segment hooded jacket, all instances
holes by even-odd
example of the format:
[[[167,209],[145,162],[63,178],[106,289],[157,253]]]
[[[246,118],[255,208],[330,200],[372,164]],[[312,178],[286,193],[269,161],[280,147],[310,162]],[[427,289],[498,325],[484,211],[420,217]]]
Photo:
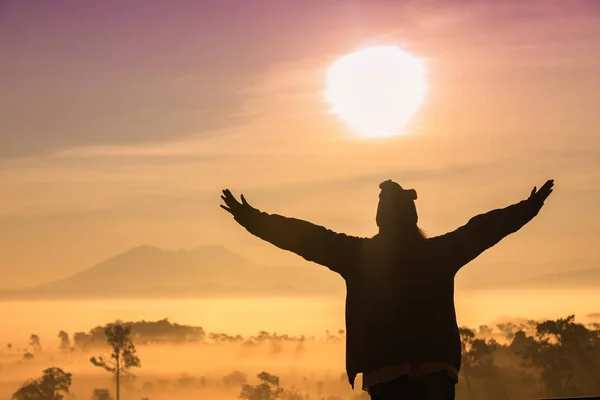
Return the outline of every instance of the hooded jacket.
[[[461,346],[454,305],[454,277],[458,270],[508,235],[518,230],[538,213],[542,205],[531,199],[473,217],[463,226],[447,234],[421,240],[405,249],[395,241],[380,235],[369,238],[357,237],[335,232],[306,221],[263,212],[252,207],[234,218],[252,234],[282,249],[294,252],[305,259],[327,267],[341,275],[346,283],[345,317],[346,321],[346,371],[352,388],[357,374],[400,363],[423,362],[447,362],[461,370]]]

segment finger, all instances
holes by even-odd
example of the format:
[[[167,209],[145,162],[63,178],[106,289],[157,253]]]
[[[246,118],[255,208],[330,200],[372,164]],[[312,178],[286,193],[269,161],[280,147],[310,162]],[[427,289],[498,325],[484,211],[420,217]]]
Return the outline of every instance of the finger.
[[[223,205],[220,205],[221,208],[233,215],[233,213],[231,209]]]
[[[233,196],[229,190],[228,189],[224,189],[223,192],[224,196],[228,198],[233,198]]]
[[[535,195],[536,191],[536,187],[534,187],[531,192],[530,197],[534,195]]]
[[[540,191],[543,195],[543,196],[547,197],[552,189],[552,187],[553,186],[549,185],[544,187]]]
[[[542,201],[543,202],[548,198],[553,191],[553,189],[549,189],[548,191],[543,194]]]
[[[231,207],[231,206],[235,204],[232,200],[224,196],[221,196],[221,198],[227,206]]]
[[[223,190],[224,196],[224,201],[230,205],[239,204],[239,203],[228,189]]]
[[[549,181],[545,182],[544,187],[552,187],[554,184],[554,180],[550,179],[552,180],[547,180]]]
[[[241,196],[242,204],[244,205],[248,205],[248,204],[243,194]]]

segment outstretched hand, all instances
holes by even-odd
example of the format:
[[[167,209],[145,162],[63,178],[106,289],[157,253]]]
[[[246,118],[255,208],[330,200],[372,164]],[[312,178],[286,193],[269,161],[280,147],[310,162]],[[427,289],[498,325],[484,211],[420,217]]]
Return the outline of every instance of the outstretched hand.
[[[536,186],[534,187],[528,199],[541,207],[552,192],[553,191],[554,181],[553,179],[549,179],[538,191]]]
[[[235,217],[253,209],[248,203],[242,193],[241,198],[241,203],[236,199],[228,189],[224,189],[221,198],[224,201],[225,205],[221,204],[220,207],[230,213]]]

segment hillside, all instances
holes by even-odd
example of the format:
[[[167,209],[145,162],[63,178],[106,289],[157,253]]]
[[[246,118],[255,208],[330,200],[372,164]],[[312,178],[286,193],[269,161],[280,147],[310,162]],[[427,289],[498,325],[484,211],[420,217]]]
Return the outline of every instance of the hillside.
[[[167,251],[151,246],[139,246],[65,278],[23,290],[0,291],[0,299],[49,298],[75,298],[184,297],[282,296],[330,296],[344,296],[345,286],[341,276],[313,263],[298,267],[274,267],[257,264],[221,246],[202,246],[191,250]],[[528,289],[564,289],[600,287],[600,268],[588,268],[572,271],[551,273],[525,277],[493,276],[492,272],[478,276],[460,276],[456,284],[456,290]]]
[[[139,246],[65,278],[20,291],[8,291],[0,292],[1,297],[90,297],[177,296],[288,295],[325,295],[333,293],[343,294],[344,286],[340,277],[324,268],[316,265],[305,267],[272,267],[256,264],[222,246],[202,246],[192,250],[167,251],[151,246]]]

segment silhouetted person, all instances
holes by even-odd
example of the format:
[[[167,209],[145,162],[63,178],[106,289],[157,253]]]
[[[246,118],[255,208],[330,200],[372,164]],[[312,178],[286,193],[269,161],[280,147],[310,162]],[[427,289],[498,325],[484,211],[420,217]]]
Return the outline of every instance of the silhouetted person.
[[[426,238],[417,225],[418,219],[415,203],[418,194],[413,189],[405,190],[398,184],[390,180],[380,183],[379,203],[376,218],[380,233],[369,239],[337,233],[306,221],[268,214],[250,206],[242,195],[240,204],[228,190],[224,190],[222,198],[225,203],[222,207],[233,215],[236,221],[253,234],[283,249],[291,251],[310,261],[323,265],[340,274],[345,280],[347,289],[346,306],[346,369],[352,388],[357,373],[363,373],[363,389],[368,390],[373,400],[420,399],[454,399],[454,390],[461,362],[461,347],[454,306],[454,277],[458,270],[506,236],[518,230],[536,216],[553,189],[553,180],[548,180],[538,192],[535,186],[529,198],[506,208],[491,211],[473,218],[465,225],[452,232],[432,238]]]

